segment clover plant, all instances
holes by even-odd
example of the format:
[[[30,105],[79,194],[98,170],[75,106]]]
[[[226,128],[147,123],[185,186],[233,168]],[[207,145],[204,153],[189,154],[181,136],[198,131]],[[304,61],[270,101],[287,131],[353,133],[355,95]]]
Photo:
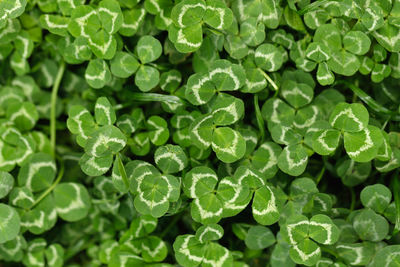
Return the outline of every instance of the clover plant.
[[[400,266],[400,0],[174,0],[0,0],[0,266],[57,267],[65,266],[232,267],[259,266],[283,267],[306,266],[348,266],[391,267]]]

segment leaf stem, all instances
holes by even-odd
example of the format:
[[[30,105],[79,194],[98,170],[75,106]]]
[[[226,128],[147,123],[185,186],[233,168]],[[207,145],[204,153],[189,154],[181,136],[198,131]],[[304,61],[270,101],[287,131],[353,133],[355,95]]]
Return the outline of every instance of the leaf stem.
[[[399,170],[397,170],[394,174],[392,178],[391,184],[393,193],[396,211],[396,215],[395,226],[393,230],[392,236],[393,236],[400,232],[400,193]]]
[[[258,68],[266,79],[271,85],[273,87],[275,91],[275,95],[273,96],[276,96],[279,90],[279,88],[269,75],[264,71],[262,69]]]
[[[130,199],[132,203],[133,206],[134,204],[134,200],[132,194],[130,192],[129,188],[129,184],[125,168],[121,159],[120,154],[121,153],[117,153],[116,156],[118,163],[118,169],[122,178],[123,181],[128,191],[127,192],[128,196]]]
[[[62,61],[59,67],[57,75],[54,83],[52,88],[51,99],[50,121],[50,141],[52,150],[52,154],[53,158],[55,158],[56,152],[56,111],[57,97],[58,91],[66,66],[64,62]]]
[[[149,102],[166,102],[173,103],[186,104],[186,102],[179,98],[179,97],[171,95],[167,95],[154,93],[143,93],[133,92],[135,93],[131,93],[132,100],[136,101]]]
[[[57,185],[61,180],[64,174],[65,167],[64,166],[64,162],[61,158],[59,159],[60,167],[57,177],[55,181],[46,191],[41,194],[29,208],[29,210],[30,210],[38,204],[49,194],[50,194]]]
[[[265,132],[264,121],[262,117],[259,105],[258,99],[258,95],[256,93],[254,96],[254,106],[256,117],[257,122],[260,134],[261,139],[260,143],[262,143],[265,137]]]
[[[318,185],[322,178],[324,174],[326,169],[325,166],[326,165],[324,165],[319,174],[316,180],[316,185]]]

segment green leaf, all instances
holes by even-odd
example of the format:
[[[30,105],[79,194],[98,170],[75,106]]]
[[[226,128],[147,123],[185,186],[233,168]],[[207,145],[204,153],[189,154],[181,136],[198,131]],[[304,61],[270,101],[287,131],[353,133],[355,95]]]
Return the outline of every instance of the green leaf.
[[[162,53],[162,49],[161,44],[157,39],[151,36],[147,35],[148,36],[142,36],[139,40],[135,49],[140,61],[144,64],[152,62],[159,58]]]
[[[310,219],[309,228],[309,235],[311,239],[321,244],[327,245],[331,245],[337,242],[339,238],[340,233],[338,228],[332,221],[328,216],[320,214],[314,216]]]
[[[371,267],[376,267],[380,266],[383,262],[388,266],[395,266],[399,263],[400,259],[399,253],[400,251],[400,246],[398,245],[390,245],[380,249],[375,255],[371,263],[370,264]]]
[[[354,229],[362,240],[377,242],[382,240],[388,235],[389,229],[389,225],[386,219],[382,216],[377,214],[373,211],[369,209],[365,209],[360,212],[353,220],[353,225]]]
[[[201,0],[185,0],[175,5],[171,12],[171,17],[174,23],[178,27],[183,28],[194,25],[199,24],[203,18],[206,13],[206,3]]]
[[[350,158],[351,158],[358,162],[365,162],[370,161],[377,156],[378,150],[381,145],[382,145],[383,141],[383,136],[381,132],[378,127],[372,126],[368,126],[361,131],[354,133],[350,133],[346,132],[344,135],[344,144],[346,151]]]
[[[308,156],[307,153],[304,148],[301,144],[297,144],[299,145],[290,145],[284,148],[281,154],[279,155],[278,160],[278,165],[281,170],[286,173],[290,175],[295,176],[301,175],[304,171],[307,165],[308,160]]]
[[[294,119],[295,114],[295,110],[283,101],[278,98],[274,98],[267,100],[264,104],[261,111],[262,113],[263,118],[269,123],[268,125],[272,123],[275,124],[280,124],[283,126],[291,127]]]
[[[273,142],[265,142],[253,153],[252,160],[252,166],[265,175],[266,179],[270,178],[274,176],[278,170],[277,164],[278,162],[278,158],[282,150],[280,146]]]
[[[91,205],[91,202],[89,194],[84,186],[80,184],[74,183],[60,183],[55,187],[53,192],[56,210],[58,215],[63,219],[67,221],[72,222],[80,220],[87,216],[89,210]]]
[[[198,266],[203,260],[205,252],[205,248],[198,240],[194,235],[181,235],[176,238],[173,244],[173,248],[175,253],[176,261],[183,266]]]
[[[117,127],[110,125],[105,125],[98,129],[88,140],[85,147],[85,151],[88,155],[96,157],[103,157],[108,155],[117,153],[125,147],[127,141],[126,137]]]
[[[212,147],[215,152],[217,157],[222,161],[226,163],[231,163],[238,160],[243,157],[246,151],[246,145],[245,141],[239,132],[227,127],[216,128],[213,133],[212,138]]]
[[[277,206],[275,194],[269,186],[263,186],[255,191],[252,206],[252,211],[254,219],[261,225],[269,225],[273,224],[279,220],[280,216]]]
[[[328,65],[331,70],[336,73],[339,74],[346,76],[351,76],[355,74],[358,70],[360,68],[360,64],[361,64],[357,56],[354,55],[344,50],[339,50],[341,51],[336,51],[332,52],[331,57],[328,61]]]
[[[199,167],[195,167],[187,173],[183,179],[183,190],[186,195],[191,198],[199,198],[213,191],[218,182],[218,178],[214,171],[208,167],[203,166]]]
[[[116,33],[119,30],[123,23],[123,15],[121,11],[119,3],[115,0],[103,0],[99,3],[98,8],[98,15],[103,27],[107,32],[107,33],[112,34]]]
[[[205,149],[209,147],[211,145],[213,136],[213,119],[212,115],[204,115],[195,119],[191,125],[189,129],[190,138],[194,145],[201,149]]]
[[[328,155],[333,153],[336,149],[338,147],[341,135],[339,131],[331,129],[326,129],[328,130],[320,130],[314,133],[312,146],[314,151],[321,155]]]
[[[3,198],[8,195],[9,191],[10,192],[14,185],[14,179],[12,175],[6,172],[2,171],[0,171],[0,199]]]
[[[98,89],[104,87],[107,83],[111,81],[111,73],[106,62],[103,60],[98,58],[90,61],[87,68],[86,69],[85,74],[85,78],[88,84],[92,87],[96,89]]]
[[[238,121],[243,116],[244,112],[244,104],[242,100],[231,96],[226,94],[219,94],[212,104],[212,112],[214,124],[220,126],[230,125]]]
[[[224,233],[224,230],[220,225],[216,224],[207,224],[209,225],[204,225],[198,228],[196,232],[196,236],[197,240],[201,243],[206,243],[210,241],[213,241],[218,240],[223,237]]]
[[[202,43],[203,37],[202,29],[200,24],[196,24],[189,26],[185,28],[178,28],[171,24],[169,28],[168,33],[169,38],[174,44],[177,50],[182,53],[188,53],[193,52],[199,49]],[[198,0],[194,0],[195,2]]]
[[[204,256],[202,265],[206,267],[219,266],[232,266],[233,264],[233,258],[230,251],[224,247],[216,243],[210,243],[206,248],[206,250]]]
[[[39,117],[36,106],[30,102],[25,102],[21,103],[13,103],[9,105],[8,106],[6,113],[7,117],[7,119],[15,125],[19,130],[24,131],[31,130],[35,125],[39,118]]]
[[[90,176],[99,176],[107,172],[111,166],[113,162],[113,158],[112,154],[109,154],[102,157],[97,157],[91,156],[85,153],[81,158],[79,161],[79,165],[81,166],[82,171],[86,174]]]
[[[391,201],[392,197],[392,194],[390,190],[385,186],[381,184],[376,184],[374,185],[366,186],[361,192],[360,197],[361,201],[364,206],[365,207],[370,208],[376,212],[382,214],[389,205]]]
[[[187,166],[188,160],[186,154],[180,146],[176,146],[168,144],[169,145],[162,146],[157,149],[154,154],[154,158],[155,162],[160,169],[165,173],[175,173],[183,170]]]
[[[279,50],[278,48],[271,44],[263,44],[257,47],[254,55],[257,66],[266,71],[271,72],[278,71],[276,70],[280,69],[283,63],[283,58],[282,54]]]
[[[309,44],[306,51],[306,57],[318,63],[321,63],[326,61],[330,59],[331,57],[331,52],[328,46],[321,42],[313,42]]]
[[[35,192],[41,191],[47,188],[51,185],[55,178],[57,169],[55,163],[53,159],[49,154],[39,153],[35,153],[29,158],[29,162],[21,166],[21,168],[18,174],[18,185],[27,187],[30,191]]]
[[[158,70],[156,68],[149,66],[143,65],[141,66],[140,66],[135,76],[135,83],[139,88],[141,91],[146,92],[150,91],[152,89],[158,85],[160,79],[160,75]]]
[[[96,122],[101,126],[106,125],[111,125],[115,123],[116,119],[116,115],[114,109],[109,101],[106,97],[99,97],[96,102],[94,110]]]
[[[0,3],[0,22],[10,18],[16,18],[18,17],[24,12],[27,1],[25,0],[19,0],[13,1],[9,0],[5,0]]]
[[[204,22],[211,26],[211,27],[215,28],[219,30],[223,30],[228,29],[231,25],[233,21],[233,14],[231,10],[226,6],[225,2],[217,0],[210,0],[206,1],[207,6],[206,7],[206,11],[203,18]]]
[[[369,120],[369,115],[367,110],[362,104],[354,103],[350,104],[346,103],[338,103],[332,112],[329,118],[329,122],[335,129],[342,130],[346,132],[358,132],[362,130],[367,127]]]
[[[343,38],[343,45],[346,50],[354,54],[358,55],[362,55],[366,54],[369,50],[371,43],[371,42],[368,36],[364,33],[360,31],[349,31]]]
[[[6,242],[14,239],[18,236],[20,229],[20,217],[15,209],[10,206],[6,205],[7,204],[0,203],[0,237],[0,244],[2,244]]]
[[[321,250],[319,246],[314,242],[309,239],[304,239],[304,240],[290,248],[290,256],[293,261],[299,264],[303,264],[308,266],[312,266],[316,264],[319,260],[321,256]]]
[[[275,237],[270,229],[266,227],[260,226],[253,226],[249,228],[249,229],[246,236],[245,243],[248,248],[256,250],[257,249],[264,249],[268,247],[269,247],[275,243]]]
[[[69,18],[57,15],[53,15],[45,14],[40,16],[40,23],[42,27],[50,31],[51,33],[56,34],[62,36],[67,36],[68,34],[68,30]]]
[[[149,133],[149,137],[151,141],[154,145],[158,146],[162,145],[166,143],[169,137],[169,132],[167,122],[162,118],[158,116],[151,116],[147,121],[147,126]]]
[[[121,78],[127,78],[131,76],[131,75],[135,73],[139,66],[139,64],[137,60],[130,54],[125,52],[119,51],[117,51],[113,59],[111,61],[111,71],[114,76]]]
[[[142,256],[145,262],[159,262],[163,261],[166,257],[168,253],[168,250],[166,245],[164,241],[163,241],[158,237],[154,236],[150,236],[143,241],[141,245],[142,251]]]

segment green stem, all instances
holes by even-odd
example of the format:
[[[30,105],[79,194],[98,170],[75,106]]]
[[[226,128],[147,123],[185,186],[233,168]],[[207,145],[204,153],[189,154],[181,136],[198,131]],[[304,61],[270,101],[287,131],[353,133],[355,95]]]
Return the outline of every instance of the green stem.
[[[57,75],[52,89],[51,98],[50,122],[50,139],[52,151],[52,155],[54,159],[55,158],[56,152],[56,112],[57,96],[59,87],[65,70],[65,63],[62,61],[59,67]]]
[[[271,85],[273,87],[275,91],[275,95],[273,96],[276,96],[279,90],[278,86],[276,84],[272,79],[266,72],[259,68],[258,68],[266,79]]]
[[[321,249],[322,251],[332,255],[336,258],[340,257],[339,256],[336,252],[324,246],[321,246]]]
[[[63,176],[65,168],[64,167],[64,163],[62,159],[59,160],[60,164],[60,168],[58,174],[58,175],[55,181],[46,191],[41,194],[29,208],[29,210],[33,208],[38,204],[49,194],[50,194],[57,185],[61,180]]]
[[[351,194],[351,199],[350,212],[351,212],[355,209],[356,199],[356,195],[354,190],[351,186],[350,190]]]
[[[400,232],[400,193],[399,170],[397,170],[394,174],[391,182],[395,205],[396,211],[396,215],[395,226],[393,230],[393,236]]]
[[[128,196],[130,199],[132,203],[133,206],[134,204],[134,200],[132,195],[129,190],[129,184],[128,179],[125,168],[121,159],[120,154],[121,153],[117,153],[116,156],[118,163],[118,169],[122,178],[123,181],[128,191],[127,192]]]
[[[166,102],[173,103],[186,104],[186,102],[179,98],[179,97],[171,95],[167,95],[154,93],[139,93],[135,92],[130,94],[131,95],[131,99],[135,101],[148,102]]]
[[[164,230],[160,235],[161,240],[165,235],[169,233],[173,226],[175,226],[178,221],[180,220],[183,215],[183,212],[180,213],[175,215],[174,217],[167,226]]]
[[[259,105],[258,99],[258,95],[256,93],[254,96],[254,105],[256,117],[257,122],[260,134],[261,140],[260,142],[262,143],[265,137],[265,132],[264,121],[262,117]]]
[[[320,172],[316,180],[316,185],[318,185],[322,178],[324,174],[326,169],[324,165]]]

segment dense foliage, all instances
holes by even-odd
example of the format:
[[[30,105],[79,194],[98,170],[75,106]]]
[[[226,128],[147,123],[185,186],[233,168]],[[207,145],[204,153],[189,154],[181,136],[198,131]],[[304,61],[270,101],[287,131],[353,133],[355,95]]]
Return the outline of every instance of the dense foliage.
[[[292,267],[296,265],[394,267],[400,267],[400,79],[400,0],[175,0],[0,0],[0,266],[139,266],[228,267],[257,266]]]

